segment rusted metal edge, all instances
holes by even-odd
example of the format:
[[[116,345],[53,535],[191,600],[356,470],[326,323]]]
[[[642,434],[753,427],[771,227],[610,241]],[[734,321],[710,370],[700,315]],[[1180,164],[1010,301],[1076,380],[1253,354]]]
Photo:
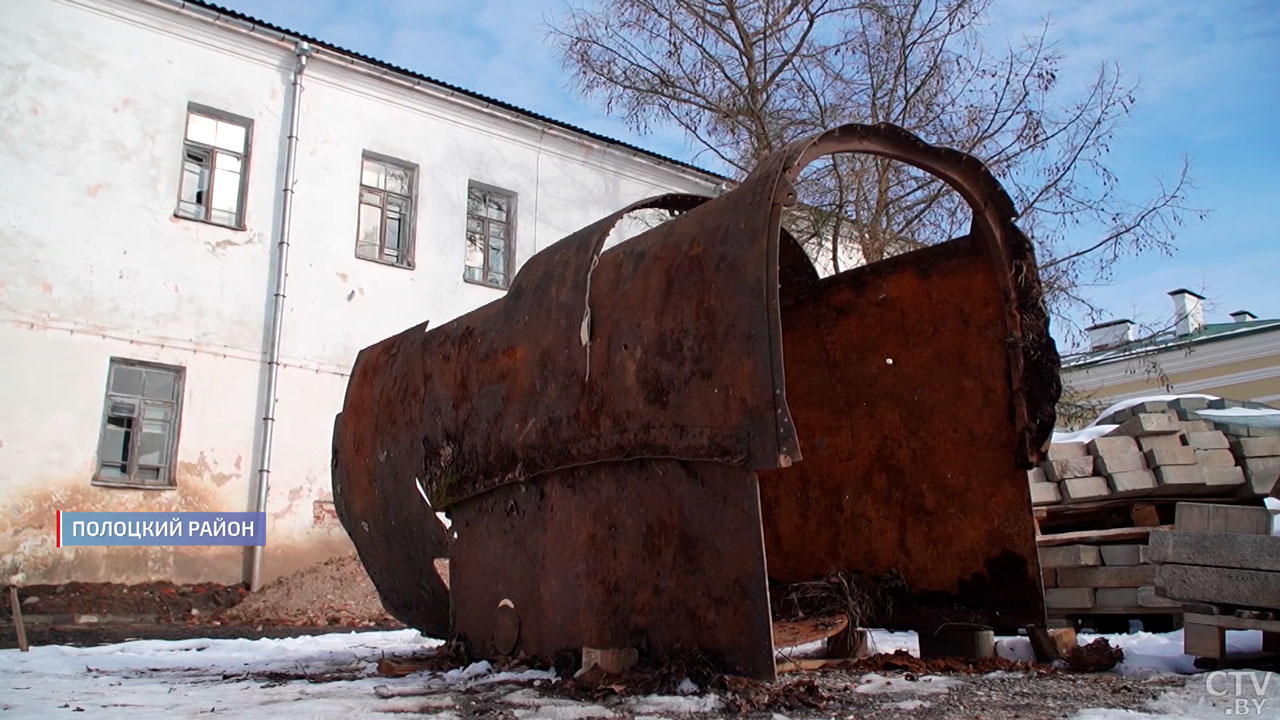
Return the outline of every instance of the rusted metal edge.
[[[1048,319],[1032,243],[1014,222],[1018,214],[1009,194],[981,160],[962,151],[929,144],[910,132],[886,122],[874,125],[848,124],[791,144],[781,152],[788,156],[786,179],[793,181],[806,166],[821,156],[846,152],[878,155],[909,164],[941,179],[963,197],[972,210],[976,233],[985,241],[1006,301],[1005,320],[1010,339],[1008,351],[1012,406],[1008,409],[1021,438],[1019,460],[1027,468],[1044,459],[1056,417],[1054,408],[1061,393],[1060,359],[1048,330]]]

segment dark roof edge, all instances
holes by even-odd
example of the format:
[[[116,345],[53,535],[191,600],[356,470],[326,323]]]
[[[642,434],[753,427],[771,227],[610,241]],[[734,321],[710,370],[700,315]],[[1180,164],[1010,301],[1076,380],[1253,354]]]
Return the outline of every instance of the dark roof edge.
[[[1158,345],[1143,345],[1117,355],[1072,363],[1070,361],[1071,355],[1064,355],[1063,360],[1063,369],[1071,369],[1104,364],[1131,359],[1134,356],[1144,352],[1158,353],[1177,349],[1185,345],[1209,344],[1216,341],[1227,340],[1269,331],[1280,331],[1280,324],[1273,320],[1262,320],[1259,327],[1243,328],[1226,333],[1210,335],[1197,338],[1183,339]],[[1109,353],[1121,349],[1117,347],[1098,351],[1088,351],[1074,355],[1077,357],[1098,352]]]
[[[1131,324],[1134,322],[1130,319],[1118,319],[1092,325],[1086,328],[1086,331],[1104,328],[1124,324]]]
[[[1167,294],[1171,296],[1181,294],[1187,294],[1202,300],[1206,299],[1204,296],[1185,288],[1179,288],[1168,292]]]
[[[347,56],[402,76],[425,82],[451,92],[507,110],[517,113],[526,117],[616,147],[631,151],[662,163],[673,165],[718,180],[732,182],[732,179],[689,163],[645,149],[517,106],[389,63],[259,19],[249,15],[202,0],[151,0],[162,5],[179,10],[197,10],[227,17],[248,24],[250,30],[262,29],[280,34],[282,38],[305,42],[329,52]]]

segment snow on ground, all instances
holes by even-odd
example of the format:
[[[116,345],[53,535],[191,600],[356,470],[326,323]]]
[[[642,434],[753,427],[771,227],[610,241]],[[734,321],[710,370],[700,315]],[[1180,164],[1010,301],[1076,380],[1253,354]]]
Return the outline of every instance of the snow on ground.
[[[1079,643],[1083,645],[1102,637],[1124,650],[1125,659],[1117,668],[1117,672],[1128,675],[1140,675],[1155,672],[1183,674],[1192,674],[1202,672],[1194,666],[1194,658],[1183,653],[1183,636],[1181,630],[1168,633],[1137,632],[1128,634],[1113,634],[1097,635],[1083,632],[1079,636]],[[1017,661],[1032,661],[1035,657],[1027,637],[1003,637],[996,640],[996,652],[1000,657]],[[1260,631],[1227,631],[1227,650],[1230,654],[1257,652],[1261,650],[1262,637]]]
[[[139,720],[228,712],[259,718],[277,712],[297,717],[349,719],[379,713],[413,713],[445,720],[465,715],[466,696],[449,692],[492,689],[516,717],[579,720],[620,715],[677,717],[691,713],[714,713],[723,707],[720,699],[688,685],[680,695],[635,697],[614,708],[545,695],[536,686],[557,682],[554,671],[497,672],[485,661],[443,673],[423,672],[399,679],[376,676],[376,662],[384,656],[403,657],[439,644],[409,630],[254,640],[136,641],[90,648],[58,646],[35,647],[28,653],[0,650],[0,715],[4,718],[42,718],[81,708],[99,717]],[[1262,711],[1248,716],[1280,717],[1280,676],[1262,672],[1242,677],[1246,693],[1227,687],[1236,677],[1211,679],[1206,673],[1191,677],[1186,687],[1158,698],[1145,713],[1101,709],[1082,711],[1074,720],[1220,717],[1240,699],[1262,700]],[[1197,672],[1182,650],[1181,632],[1103,636],[1124,648],[1127,659],[1116,671],[1140,681],[1142,675]],[[927,675],[910,682],[892,673],[869,673],[856,679],[856,693],[890,696],[889,706],[906,713],[930,706],[931,699],[969,681],[961,677]],[[875,630],[870,635],[875,652],[918,651],[916,634]],[[1227,639],[1231,652],[1248,652],[1260,649],[1259,632],[1230,632]],[[1030,655],[1027,638],[1000,638],[1000,655],[1020,659]],[[1081,642],[1090,642],[1095,636],[1081,635]]]
[[[1257,670],[1204,673],[1190,679],[1183,688],[1165,693],[1153,701],[1142,711],[1093,708],[1079,711],[1069,720],[1221,720],[1228,717],[1280,719],[1280,674]]]
[[[423,675],[391,679],[374,675],[377,660],[386,655],[404,656],[440,644],[411,630],[385,632],[332,634],[283,639],[226,640],[138,641],[88,648],[60,646],[33,647],[27,654],[14,650],[0,650],[0,710],[5,718],[40,718],[78,708],[95,711],[97,717],[125,717],[135,720],[182,717],[205,712],[239,712],[245,717],[263,717],[278,711],[295,717],[349,719],[375,712],[412,712],[440,699],[411,696],[424,687]],[[529,681],[554,679],[554,672],[494,673],[487,662],[429,677],[426,685],[463,687],[509,679]],[[270,674],[317,675],[338,673],[353,678],[334,682],[269,681]],[[445,706],[438,717],[452,717]]]
[[[869,631],[868,645],[872,654],[891,654],[899,650],[903,650],[913,655],[919,655],[919,647],[917,635],[913,632],[897,632],[885,630],[874,629]],[[777,657],[794,659],[815,656],[825,651],[826,645],[825,639],[779,650]]]
[[[854,691],[865,694],[899,694],[928,695],[946,693],[950,688],[963,683],[960,679],[950,676],[926,675],[910,680],[895,676],[887,676],[877,673],[869,673],[860,677]]]

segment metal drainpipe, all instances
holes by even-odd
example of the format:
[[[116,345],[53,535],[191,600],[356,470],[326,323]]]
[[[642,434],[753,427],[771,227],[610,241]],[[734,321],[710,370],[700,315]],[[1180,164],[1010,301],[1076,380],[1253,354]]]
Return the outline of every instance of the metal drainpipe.
[[[271,333],[267,350],[267,372],[265,412],[262,421],[262,438],[258,466],[258,482],[254,512],[265,512],[268,494],[276,407],[281,343],[285,303],[297,149],[302,90],[301,79],[312,51],[308,42],[298,41],[294,48],[296,63],[292,78],[292,91],[290,105],[290,122],[285,151],[285,173],[283,182],[280,226],[277,247],[277,264],[271,320]],[[250,592],[260,590],[263,546],[253,546],[251,550],[251,563],[248,581]]]

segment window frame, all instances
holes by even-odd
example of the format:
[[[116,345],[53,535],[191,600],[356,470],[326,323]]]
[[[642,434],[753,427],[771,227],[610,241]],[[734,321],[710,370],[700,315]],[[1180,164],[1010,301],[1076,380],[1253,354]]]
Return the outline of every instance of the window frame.
[[[464,205],[465,214],[464,229],[464,265],[463,278],[464,282],[500,290],[508,290],[512,281],[516,265],[518,193],[501,187],[475,180],[469,180]],[[504,195],[508,201],[508,211],[505,265],[503,272],[506,281],[504,285],[487,281],[489,270],[489,250],[488,217],[479,218],[485,223],[483,233],[485,244],[483,255],[482,280],[471,279],[467,274],[466,253],[468,240],[466,226],[472,217],[469,201],[472,188],[488,193]]]
[[[218,227],[241,231],[246,231],[247,202],[254,123],[252,119],[190,101],[186,108],[182,133],[182,151],[180,156],[176,203],[173,216],[180,219],[212,225]],[[240,180],[237,197],[237,210],[234,225],[212,219],[212,200],[215,178],[215,164],[217,151],[237,156],[241,164]],[[193,217],[182,212],[182,196],[187,154],[193,147],[207,154],[210,177],[208,194],[209,200],[204,209],[204,217]],[[241,154],[188,139],[191,116],[194,114],[240,126],[245,129],[245,144]]]
[[[183,400],[185,395],[186,368],[182,366],[111,356],[108,363],[108,370],[105,383],[98,444],[95,454],[95,467],[90,484],[103,487],[159,491],[177,489],[177,452],[181,430]],[[141,434],[140,428],[131,440],[131,451],[125,478],[102,477],[103,456],[113,397],[135,397],[140,403],[149,399],[142,396],[125,396],[112,392],[112,381],[114,372],[117,367],[136,368],[166,372],[173,375],[175,388],[171,429],[167,450],[166,475],[163,484],[143,480],[136,477],[137,465],[137,454],[135,450]],[[150,402],[165,402],[151,399]]]
[[[356,240],[353,250],[354,258],[361,260],[413,271],[416,266],[416,233],[418,213],[419,165],[399,158],[368,150],[362,150],[358,172],[356,220]],[[386,198],[388,194],[398,197],[407,198],[409,211],[407,238],[407,248],[402,248],[402,258],[400,262],[385,258],[387,205]],[[362,198],[365,190],[380,193],[382,197],[381,213],[379,227],[378,257],[366,257],[359,254],[360,246],[360,208],[363,204]],[[370,186],[365,185],[363,181],[363,168],[366,161],[371,161],[385,165],[393,165],[409,172],[409,192],[407,196]]]

